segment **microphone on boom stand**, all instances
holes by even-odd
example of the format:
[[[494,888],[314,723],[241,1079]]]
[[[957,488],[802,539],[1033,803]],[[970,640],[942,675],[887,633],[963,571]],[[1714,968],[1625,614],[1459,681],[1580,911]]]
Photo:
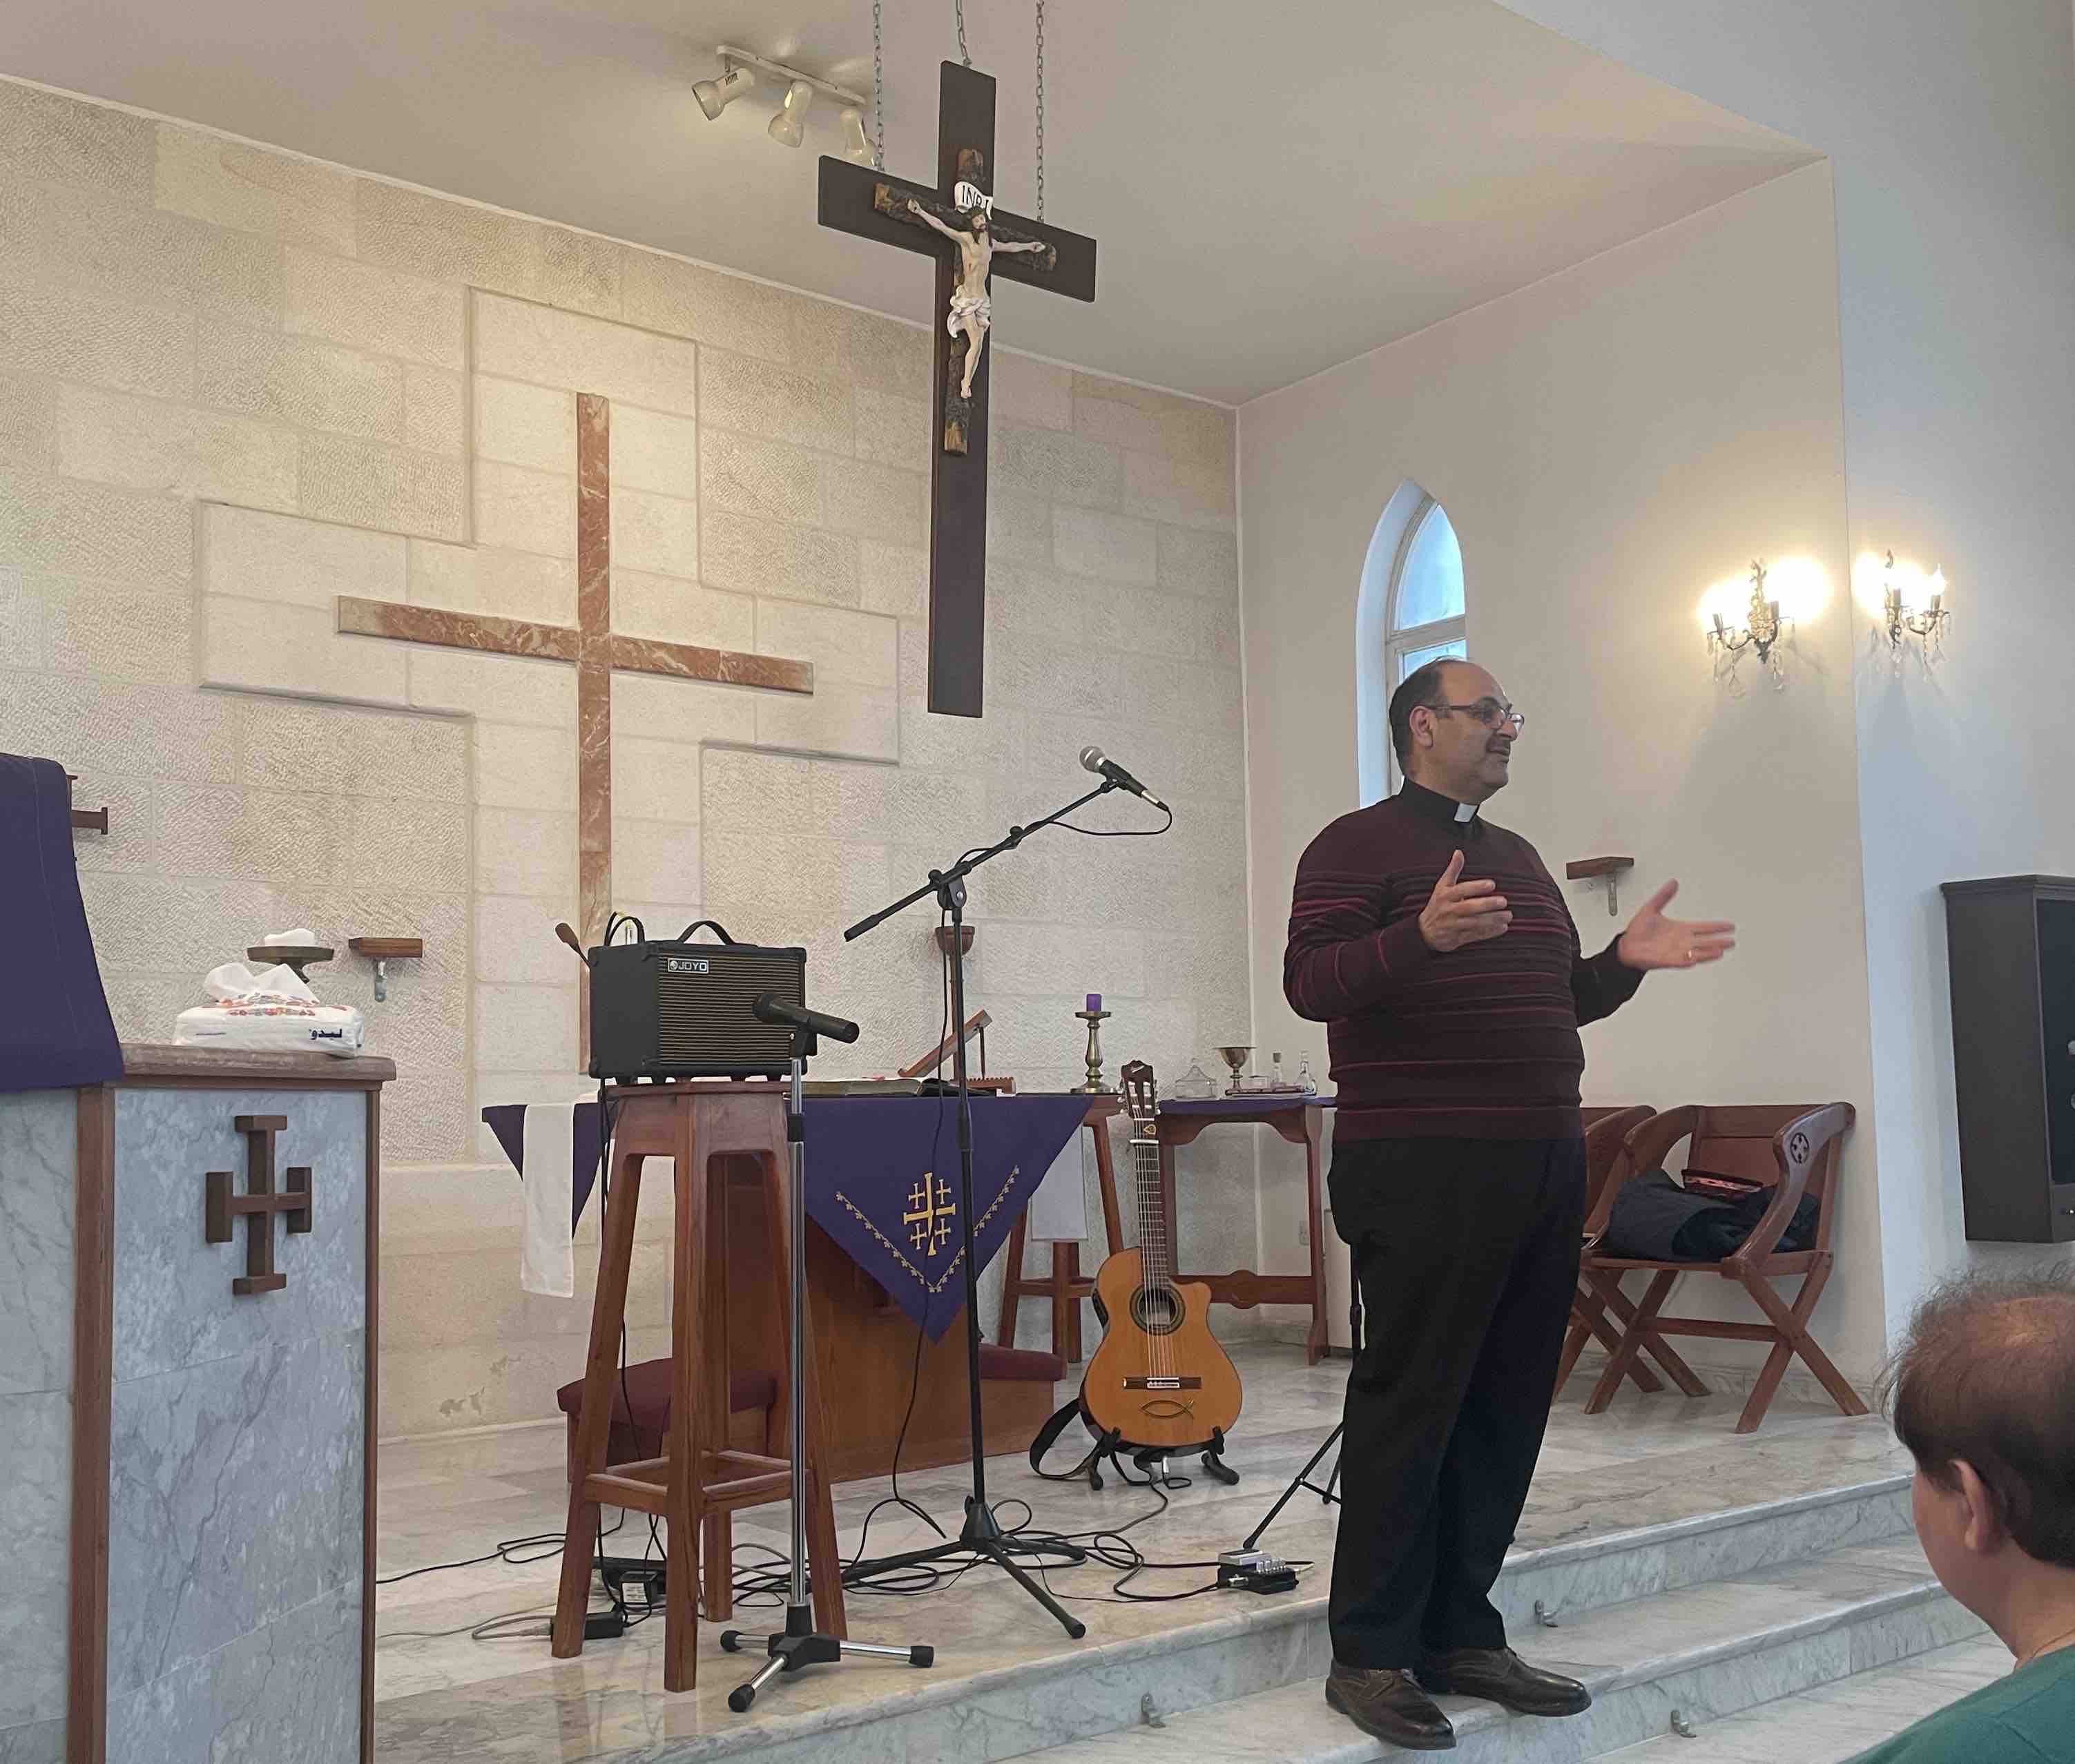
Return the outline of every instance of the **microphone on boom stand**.
[[[1106,756],[1100,747],[1090,743],[1080,751],[1079,763],[1087,771],[1103,777],[1112,785],[1133,793],[1171,815],[1171,807],[1147,789],[1128,771]]]

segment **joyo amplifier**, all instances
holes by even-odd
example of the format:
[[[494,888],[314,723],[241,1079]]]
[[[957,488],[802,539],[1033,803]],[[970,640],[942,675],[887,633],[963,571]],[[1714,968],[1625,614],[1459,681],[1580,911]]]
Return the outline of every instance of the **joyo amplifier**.
[[[789,1070],[790,1030],[758,1021],[751,1007],[764,993],[793,1006],[804,1006],[806,950],[799,947],[767,947],[735,942],[716,923],[702,920],[675,939],[598,945],[589,952],[592,1077],[606,1079],[777,1077]],[[711,926],[723,941],[710,943],[687,940],[700,924]]]

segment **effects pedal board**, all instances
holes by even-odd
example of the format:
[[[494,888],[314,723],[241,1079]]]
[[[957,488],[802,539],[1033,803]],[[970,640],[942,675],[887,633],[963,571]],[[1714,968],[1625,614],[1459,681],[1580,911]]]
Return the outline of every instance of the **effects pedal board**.
[[[1297,1572],[1290,1565],[1265,1551],[1222,1551],[1217,1563],[1217,1585],[1222,1589],[1232,1589],[1269,1594],[1294,1590],[1297,1584]]]

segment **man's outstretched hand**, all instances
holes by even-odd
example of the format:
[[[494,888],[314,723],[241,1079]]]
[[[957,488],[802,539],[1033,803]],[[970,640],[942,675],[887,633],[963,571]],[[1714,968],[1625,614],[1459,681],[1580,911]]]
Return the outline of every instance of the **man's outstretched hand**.
[[[1460,849],[1453,853],[1418,921],[1423,938],[1435,951],[1444,953],[1472,943],[1499,937],[1510,927],[1511,918],[1506,899],[1496,892],[1496,882],[1489,879],[1464,882],[1460,880],[1464,856]]]
[[[1717,961],[1734,946],[1735,925],[1729,921],[1687,921],[1666,917],[1663,909],[1676,894],[1679,884],[1675,880],[1666,883],[1638,913],[1617,941],[1617,959],[1625,965],[1641,971],[1690,967]]]

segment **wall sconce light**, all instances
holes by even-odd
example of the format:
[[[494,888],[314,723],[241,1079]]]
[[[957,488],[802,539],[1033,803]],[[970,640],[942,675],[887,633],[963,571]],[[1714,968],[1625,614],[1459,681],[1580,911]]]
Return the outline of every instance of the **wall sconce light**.
[[[1736,671],[1743,652],[1752,649],[1772,679],[1775,689],[1784,689],[1785,677],[1779,647],[1791,628],[1792,620],[1783,615],[1779,601],[1766,594],[1766,568],[1762,560],[1754,560],[1750,573],[1751,594],[1743,625],[1730,626],[1719,611],[1715,611],[1707,636],[1708,649],[1714,658],[1716,676],[1734,689],[1738,689]]]
[[[1942,635],[1952,614],[1944,602],[1947,584],[1941,569],[1934,568],[1931,574],[1898,565],[1892,549],[1887,551],[1882,576],[1883,603],[1878,627],[1887,638],[1895,673],[1901,673],[1906,637],[1915,636],[1926,671],[1942,659]],[[1905,581],[1912,578],[1921,586],[1921,590],[1928,595],[1927,604],[1913,607],[1905,597]]]
[[[802,143],[806,117],[817,94],[826,95],[841,106],[847,157],[855,159],[864,137],[862,116],[871,103],[867,97],[808,72],[723,43],[714,50],[724,71],[719,78],[694,82],[693,93],[706,118],[718,121],[727,106],[767,78],[784,89],[782,106],[767,126],[770,136],[782,145],[797,147]]]

